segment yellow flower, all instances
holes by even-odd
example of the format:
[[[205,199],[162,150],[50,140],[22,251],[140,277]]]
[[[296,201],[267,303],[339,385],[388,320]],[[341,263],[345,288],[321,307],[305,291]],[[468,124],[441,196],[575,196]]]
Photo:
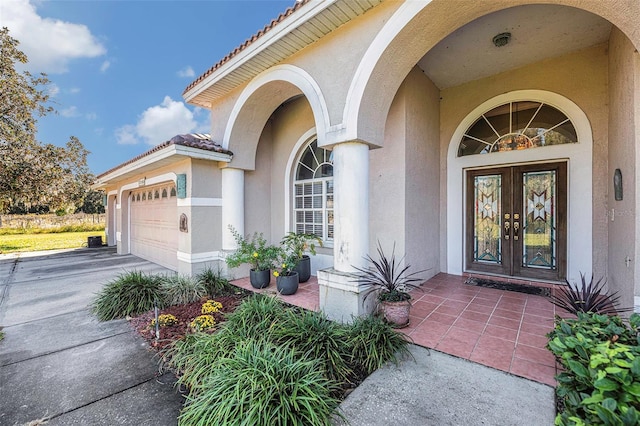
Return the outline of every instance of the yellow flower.
[[[286,268],[287,266],[284,262],[282,265],[282,268]]]
[[[278,271],[274,271],[273,274],[276,278],[277,277],[280,275]]]
[[[260,255],[256,252],[254,252],[253,255],[254,258],[256,258]]]

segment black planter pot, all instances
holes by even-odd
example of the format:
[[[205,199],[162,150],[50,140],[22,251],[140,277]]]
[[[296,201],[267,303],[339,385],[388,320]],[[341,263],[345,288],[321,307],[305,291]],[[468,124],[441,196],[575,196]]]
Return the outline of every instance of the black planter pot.
[[[299,277],[297,272],[293,272],[289,275],[281,275],[276,278],[276,284],[278,292],[283,295],[291,295],[295,293],[298,289]]]
[[[302,283],[306,282],[310,279],[311,273],[310,257],[304,254],[303,257],[298,263],[295,268],[298,273],[299,277],[299,282]]]
[[[257,271],[252,269],[250,272],[250,282],[253,287],[257,289],[261,289],[266,287],[270,284],[271,272],[269,269],[265,270],[261,270]]]

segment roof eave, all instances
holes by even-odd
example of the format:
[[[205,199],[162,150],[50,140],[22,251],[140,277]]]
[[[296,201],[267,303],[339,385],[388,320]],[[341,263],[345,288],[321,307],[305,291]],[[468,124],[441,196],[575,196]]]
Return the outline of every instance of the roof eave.
[[[145,156],[131,163],[98,177],[91,187],[94,189],[104,189],[109,185],[154,168],[158,166],[161,161],[172,160],[183,158],[199,159],[220,162],[230,162],[233,155],[180,145],[172,144],[158,151]]]
[[[198,96],[212,86],[222,80],[232,72],[246,63],[258,53],[263,51],[272,46],[293,30],[301,26],[310,19],[340,0],[327,0],[325,1],[309,2],[298,11],[289,16],[281,23],[277,25],[264,35],[252,43],[204,79],[189,90],[184,93],[183,97],[187,103],[206,108],[210,106],[210,102],[203,102],[198,100]]]

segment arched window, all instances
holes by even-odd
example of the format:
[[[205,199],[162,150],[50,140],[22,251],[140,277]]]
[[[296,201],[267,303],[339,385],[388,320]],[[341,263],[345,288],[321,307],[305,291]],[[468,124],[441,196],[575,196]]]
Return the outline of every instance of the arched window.
[[[481,115],[466,131],[460,143],[458,150],[458,156],[462,156],[525,149],[578,142],[575,128],[567,116],[556,108],[540,102],[530,101],[520,101],[507,103],[492,109]]]
[[[303,149],[296,165],[294,183],[294,232],[313,234],[320,236],[324,242],[332,241],[334,236],[333,189],[333,168],[331,151],[326,150],[317,146],[317,140],[314,140]]]

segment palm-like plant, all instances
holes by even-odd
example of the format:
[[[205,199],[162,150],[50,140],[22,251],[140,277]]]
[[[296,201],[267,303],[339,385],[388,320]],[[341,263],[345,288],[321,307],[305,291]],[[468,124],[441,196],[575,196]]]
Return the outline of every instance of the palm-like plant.
[[[422,289],[418,284],[424,280],[416,276],[426,271],[423,270],[411,273],[407,273],[411,266],[407,265],[400,270],[400,266],[404,259],[404,255],[401,259],[397,260],[395,254],[395,242],[393,247],[391,257],[387,258],[378,240],[377,249],[379,260],[374,260],[369,254],[364,258],[374,267],[368,269],[353,267],[358,271],[358,275],[354,282],[358,282],[362,289],[365,301],[372,293],[377,293],[377,297],[379,301],[386,301],[393,302],[410,300],[411,297],[408,292],[414,289]]]
[[[629,311],[631,308],[616,308],[620,298],[617,292],[610,294],[604,293],[605,281],[603,277],[594,282],[594,277],[587,283],[585,275],[581,273],[581,285],[573,285],[567,280],[566,285],[555,290],[549,298],[552,304],[572,314],[576,314],[579,312],[588,312],[606,315],[615,315],[619,313]]]

